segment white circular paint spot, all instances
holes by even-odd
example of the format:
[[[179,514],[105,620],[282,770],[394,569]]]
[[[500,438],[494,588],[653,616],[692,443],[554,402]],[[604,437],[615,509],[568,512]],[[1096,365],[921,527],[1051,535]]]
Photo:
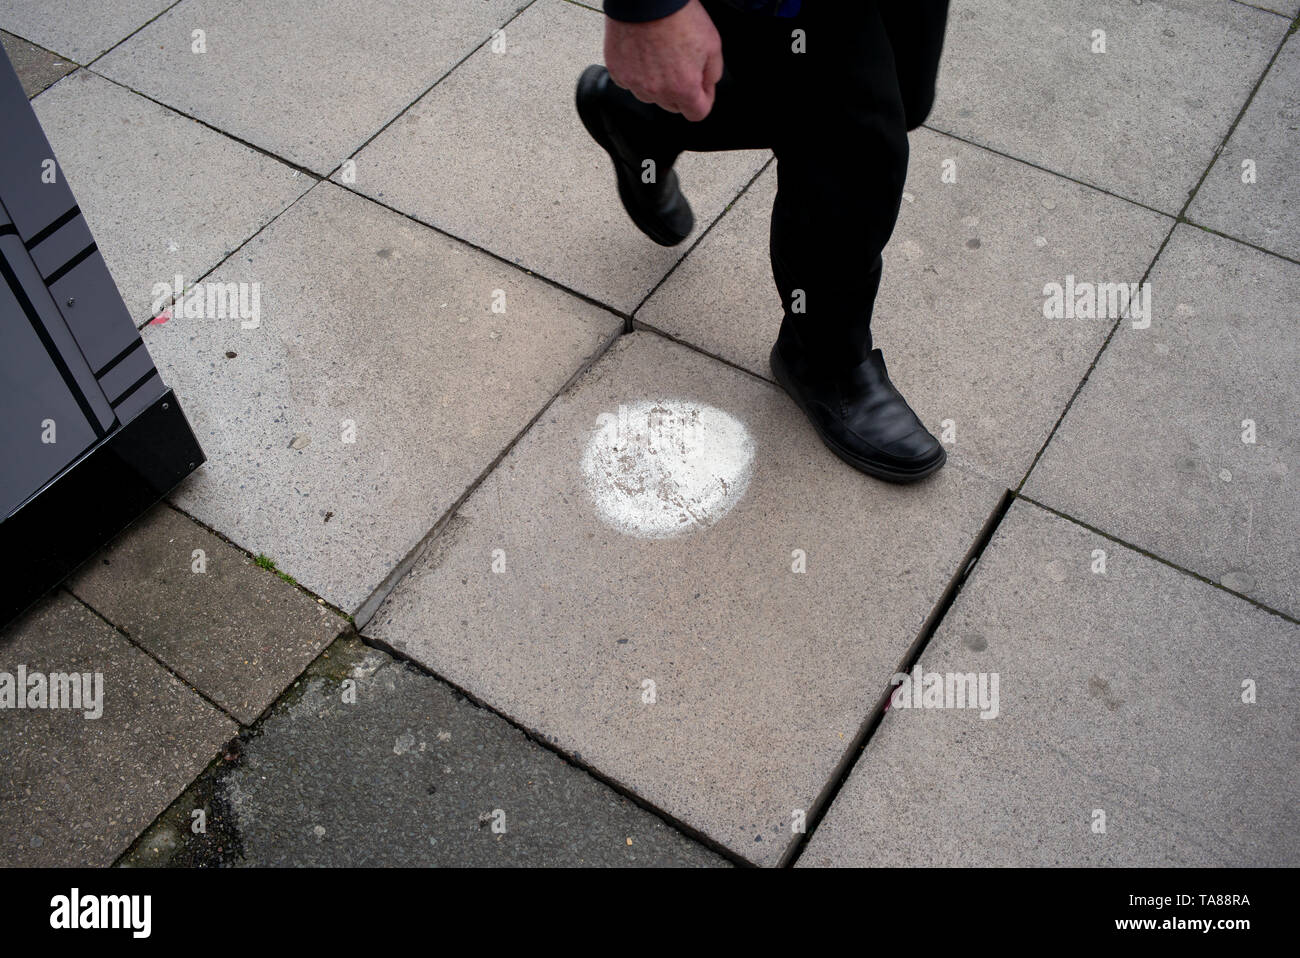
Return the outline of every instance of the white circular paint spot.
[[[596,431],[586,446],[581,465],[589,494],[603,519],[621,532],[644,538],[666,538],[712,525],[729,512],[744,494],[750,478],[756,443],[739,420],[716,407],[679,400],[659,400],[620,405],[617,411],[598,415]]]

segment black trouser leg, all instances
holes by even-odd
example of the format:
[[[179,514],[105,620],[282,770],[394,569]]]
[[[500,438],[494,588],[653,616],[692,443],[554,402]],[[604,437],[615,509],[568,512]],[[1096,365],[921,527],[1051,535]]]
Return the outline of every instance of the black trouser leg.
[[[780,334],[830,367],[858,365],[871,350],[870,320],[882,272],[881,253],[895,227],[909,158],[906,131],[922,122],[931,105],[946,16],[947,0],[916,0],[876,3],[866,0],[806,0],[807,13],[791,20],[742,14],[709,0],[704,1],[722,36],[725,69],[712,113],[700,124],[634,100],[646,153],[666,170],[681,152],[772,147],[778,162],[778,191],[771,222],[770,251],[773,273],[785,312]],[[796,44],[796,30],[803,31],[803,50]]]
[[[827,369],[859,366],[872,349],[870,322],[882,271],[881,253],[895,227],[909,158],[905,112],[898,85],[894,53],[876,4],[864,3],[847,13],[845,4],[807,18],[808,51],[796,58],[789,74],[788,121],[774,147],[778,164],[778,192],[772,216],[770,246],[773,273],[784,308],[780,338]]]
[[[934,103],[936,82],[945,34],[949,0],[910,0],[900,3],[883,3],[880,8],[886,31],[895,54],[896,75],[904,107],[908,131],[915,129],[925,121]]]
[[[910,152],[905,132],[922,124],[932,105],[947,16],[948,0],[841,4],[808,0],[808,50],[791,75],[788,112],[805,111],[807,119],[783,130],[776,144],[779,186],[772,219],[770,248],[774,276],[786,311],[780,336],[794,341],[827,368],[857,366],[872,350],[870,323],[882,273],[882,252],[892,233],[900,206]]]

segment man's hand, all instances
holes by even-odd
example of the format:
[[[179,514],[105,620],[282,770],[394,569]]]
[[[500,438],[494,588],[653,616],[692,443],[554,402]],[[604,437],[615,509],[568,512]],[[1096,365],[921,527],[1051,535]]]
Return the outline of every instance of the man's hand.
[[[624,22],[606,18],[605,47],[606,66],[614,83],[631,91],[640,101],[656,104],[666,110],[679,113],[692,122],[699,122],[708,115],[714,105],[715,87],[723,72],[721,39],[711,19],[698,0],[690,0],[685,7],[662,19],[639,23]]]

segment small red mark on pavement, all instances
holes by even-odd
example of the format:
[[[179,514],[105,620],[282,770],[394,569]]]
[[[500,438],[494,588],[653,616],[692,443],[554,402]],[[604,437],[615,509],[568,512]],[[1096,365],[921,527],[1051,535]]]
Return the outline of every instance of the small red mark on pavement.
[[[151,320],[150,325],[160,325],[164,324],[172,318],[171,310],[167,309]]]

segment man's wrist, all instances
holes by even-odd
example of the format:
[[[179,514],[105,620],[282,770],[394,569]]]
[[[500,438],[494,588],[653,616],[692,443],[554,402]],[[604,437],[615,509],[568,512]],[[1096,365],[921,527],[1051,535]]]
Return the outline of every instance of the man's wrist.
[[[624,22],[645,22],[659,19],[672,15],[686,6],[690,0],[604,0],[604,12],[610,18]]]

